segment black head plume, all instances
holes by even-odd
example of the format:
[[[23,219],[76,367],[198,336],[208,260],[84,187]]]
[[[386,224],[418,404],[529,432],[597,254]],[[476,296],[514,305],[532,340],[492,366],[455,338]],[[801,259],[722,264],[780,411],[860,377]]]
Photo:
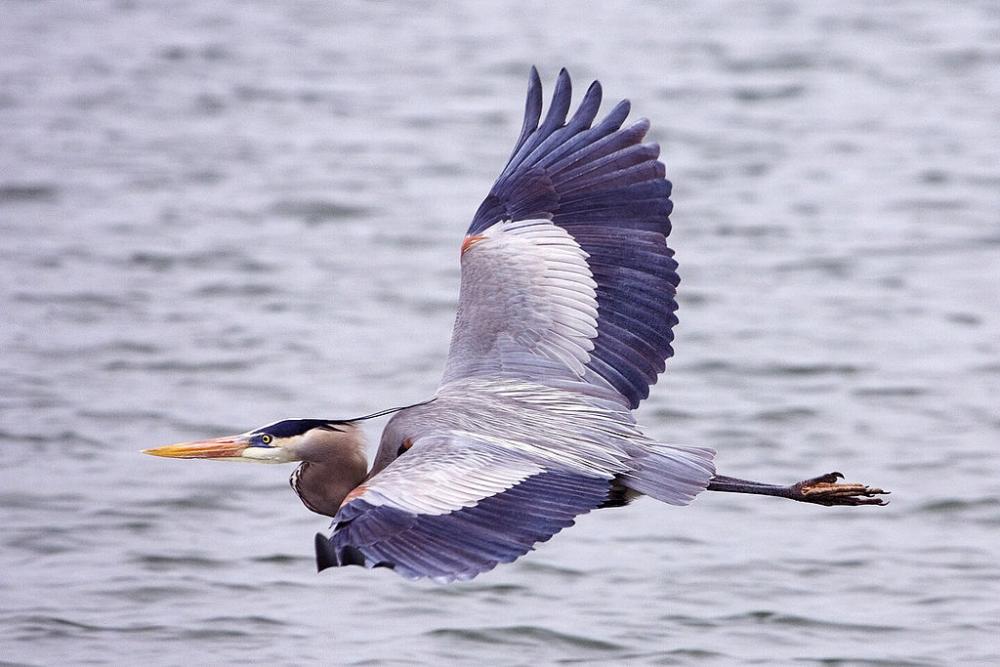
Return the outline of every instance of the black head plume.
[[[304,434],[309,431],[317,428],[336,431],[343,430],[347,427],[357,422],[382,416],[408,408],[429,403],[430,400],[415,404],[385,409],[374,413],[346,420],[318,419],[289,419],[278,421],[255,430],[254,433],[268,434],[276,438],[288,438]]]

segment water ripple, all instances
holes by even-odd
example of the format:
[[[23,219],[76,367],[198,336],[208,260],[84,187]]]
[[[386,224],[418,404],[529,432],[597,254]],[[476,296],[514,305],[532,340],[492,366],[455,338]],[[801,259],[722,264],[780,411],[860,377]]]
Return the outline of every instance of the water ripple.
[[[163,626],[152,624],[105,625],[86,623],[58,616],[36,615],[10,617],[9,622],[17,628],[17,636],[22,639],[29,640],[35,640],[47,638],[76,637],[94,634],[142,634],[162,630]]]
[[[523,646],[528,647],[536,646],[557,647],[561,646],[572,649],[583,649],[609,652],[625,650],[625,646],[608,641],[553,630],[537,626],[512,626],[506,627],[455,628],[439,628],[426,633],[430,637],[489,645]]]
[[[34,202],[41,202],[45,203],[55,199],[59,192],[58,186],[53,183],[8,183],[0,185],[0,205],[7,203]]]
[[[759,625],[775,625],[799,628],[828,629],[834,629],[840,631],[858,631],[868,633],[880,633],[902,632],[904,628],[897,626],[878,624],[867,624],[849,623],[805,616],[775,612],[770,610],[756,610],[719,618],[714,622],[720,622],[728,626],[744,624]]]

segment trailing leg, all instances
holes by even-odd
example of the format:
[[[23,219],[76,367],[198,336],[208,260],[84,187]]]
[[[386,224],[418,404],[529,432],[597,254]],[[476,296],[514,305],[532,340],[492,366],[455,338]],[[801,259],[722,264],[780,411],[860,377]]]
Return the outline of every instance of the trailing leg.
[[[707,486],[707,490],[725,492],[776,496],[802,502],[833,506],[884,505],[888,502],[878,496],[890,493],[879,488],[858,484],[837,482],[844,477],[840,472],[833,472],[822,476],[806,480],[787,486],[768,484],[719,475],[714,476]]]

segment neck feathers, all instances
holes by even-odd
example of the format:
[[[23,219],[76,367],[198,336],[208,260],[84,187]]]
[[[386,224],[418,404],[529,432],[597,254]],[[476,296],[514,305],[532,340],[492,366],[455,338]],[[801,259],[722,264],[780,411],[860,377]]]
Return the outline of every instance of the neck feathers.
[[[317,430],[310,433],[301,447],[301,459],[303,463],[293,472],[290,482],[303,503],[310,511],[329,516],[334,516],[348,493],[364,481],[367,473],[367,461],[365,440],[361,431],[355,424],[338,425],[338,430]]]

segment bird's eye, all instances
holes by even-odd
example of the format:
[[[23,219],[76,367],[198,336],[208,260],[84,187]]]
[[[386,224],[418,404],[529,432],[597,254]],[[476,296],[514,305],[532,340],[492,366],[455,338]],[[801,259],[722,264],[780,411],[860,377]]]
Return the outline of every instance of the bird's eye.
[[[272,436],[268,434],[263,434],[260,438],[260,442],[265,445],[270,445],[273,440]]]

